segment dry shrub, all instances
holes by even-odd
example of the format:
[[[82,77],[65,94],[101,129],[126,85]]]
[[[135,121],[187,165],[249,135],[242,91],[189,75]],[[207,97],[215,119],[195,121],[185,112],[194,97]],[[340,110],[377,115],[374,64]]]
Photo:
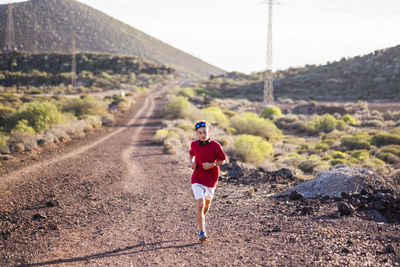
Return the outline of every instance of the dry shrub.
[[[38,141],[38,145],[42,146],[46,146],[51,145],[57,142],[58,140],[54,134],[50,130],[39,136]]]
[[[276,118],[274,121],[278,128],[283,129],[289,129],[296,128],[294,127],[299,120],[299,117],[296,115],[292,114],[288,114],[288,115]]]
[[[382,128],[384,126],[384,122],[381,120],[376,120],[370,119],[372,120],[366,120],[361,122],[361,126],[365,127]]]
[[[159,129],[158,131],[157,129],[155,136],[154,135],[153,140],[157,143],[161,144],[168,136],[168,130],[163,129]]]
[[[167,154],[176,154],[181,144],[181,141],[178,139],[180,138],[169,136],[171,137],[167,137],[164,141],[164,145],[163,152]]]
[[[65,126],[64,125],[61,125],[54,127],[48,131],[48,136],[49,138],[48,143],[51,142],[51,138],[55,138],[53,139],[53,142],[63,142],[68,141],[71,139],[69,135],[65,130]]]
[[[20,132],[16,131],[10,136],[9,143],[12,148],[12,150],[16,151],[16,149],[21,150],[23,151],[19,151],[19,152],[26,151],[31,151],[35,150],[38,146],[37,141],[37,136],[33,134],[25,132]],[[21,147],[22,144],[23,148],[23,149]]]
[[[298,166],[299,169],[306,173],[312,173],[317,166],[321,164],[321,161],[319,159],[315,158],[310,158],[301,162]]]
[[[111,114],[107,114],[102,116],[101,117],[102,125],[105,126],[110,126],[108,127],[114,126],[115,122],[115,119],[113,115]]]

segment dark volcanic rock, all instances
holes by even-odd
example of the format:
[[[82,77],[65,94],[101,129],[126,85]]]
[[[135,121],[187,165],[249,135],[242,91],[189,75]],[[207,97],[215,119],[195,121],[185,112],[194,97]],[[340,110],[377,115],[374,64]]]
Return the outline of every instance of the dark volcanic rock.
[[[300,193],[296,190],[294,191],[292,191],[289,195],[289,199],[293,200],[297,200],[305,198],[304,197],[304,195]]]
[[[381,222],[388,223],[388,221],[386,217],[381,214],[383,213],[381,213],[377,210],[372,209],[371,211],[370,211],[373,216],[373,220],[376,222]]]
[[[338,205],[338,210],[341,216],[345,215],[345,216],[353,214],[355,212],[355,208],[350,204],[345,203],[343,202],[339,202]]]
[[[58,204],[58,201],[54,200],[49,200],[51,201],[47,201],[46,204],[47,207],[53,207],[58,206],[59,202]]]
[[[34,220],[40,220],[48,218],[46,216],[39,213],[35,214],[32,216],[33,221]]]

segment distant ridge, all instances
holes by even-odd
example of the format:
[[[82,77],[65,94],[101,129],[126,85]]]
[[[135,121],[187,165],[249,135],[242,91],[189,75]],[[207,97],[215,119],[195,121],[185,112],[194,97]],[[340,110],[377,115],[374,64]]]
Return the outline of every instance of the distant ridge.
[[[30,1],[14,4],[14,20],[16,44],[19,49],[31,52],[71,52],[72,31],[75,31],[77,51],[107,52],[131,55],[148,59],[160,64],[164,64],[175,69],[180,73],[191,78],[207,78],[211,75],[219,75],[226,72],[199,59],[158,40],[93,8],[74,0],[30,0]],[[7,15],[7,5],[0,5],[0,49],[4,46]]]
[[[274,72],[274,98],[287,98],[308,100],[335,101],[379,100],[394,101],[400,101],[400,45],[375,51],[366,55],[349,58],[343,58],[339,60],[322,65],[307,65],[303,67],[291,68]],[[218,92],[222,97],[247,98],[251,100],[261,101],[263,98],[263,82],[264,74],[260,72],[249,75],[236,72],[233,72],[213,77],[207,85],[207,89],[214,92]]]

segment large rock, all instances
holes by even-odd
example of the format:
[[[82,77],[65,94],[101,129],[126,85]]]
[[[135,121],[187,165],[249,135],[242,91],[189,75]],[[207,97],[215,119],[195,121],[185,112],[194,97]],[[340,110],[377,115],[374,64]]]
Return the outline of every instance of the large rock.
[[[314,198],[327,196],[332,197],[341,197],[342,192],[351,194],[358,193],[369,185],[374,185],[378,183],[383,183],[383,179],[379,176],[368,169],[352,168],[343,165],[336,168],[332,168],[326,171],[320,173],[313,179],[295,186],[277,194],[277,196],[287,195],[296,190],[308,198]]]

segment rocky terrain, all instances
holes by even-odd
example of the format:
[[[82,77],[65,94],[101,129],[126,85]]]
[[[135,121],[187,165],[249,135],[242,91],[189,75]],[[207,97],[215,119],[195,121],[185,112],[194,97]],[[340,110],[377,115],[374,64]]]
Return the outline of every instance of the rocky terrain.
[[[276,194],[303,182],[288,170],[284,169],[272,172],[246,168],[233,160],[222,169],[221,179],[207,222],[209,241],[203,244],[198,242],[195,221],[195,205],[190,187],[190,169],[187,165],[187,155],[164,155],[162,147],[152,141],[155,132],[161,125],[160,111],[164,101],[154,95],[136,104],[116,127],[62,147],[58,150],[26,157],[17,169],[5,164],[0,177],[0,230],[0,266],[88,265],[92,266],[119,265],[147,266],[152,265],[253,265],[257,266],[274,265],[325,265],[390,266],[399,265],[400,224],[397,218],[386,211],[398,214],[398,192],[369,188],[359,192],[343,194],[339,197],[305,198],[299,190],[286,196],[276,198]],[[378,222],[371,212],[372,207],[390,222]]]

